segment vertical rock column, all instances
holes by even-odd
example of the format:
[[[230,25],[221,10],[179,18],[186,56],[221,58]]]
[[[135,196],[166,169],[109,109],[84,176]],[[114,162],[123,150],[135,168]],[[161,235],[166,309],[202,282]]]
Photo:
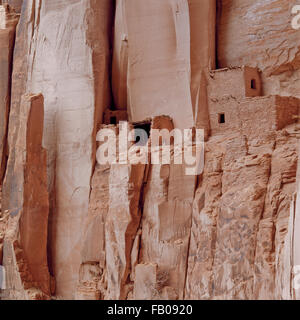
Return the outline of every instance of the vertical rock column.
[[[14,167],[12,179],[14,183],[11,191],[15,200],[14,207],[9,210],[10,214],[4,244],[4,255],[3,259],[8,275],[8,288],[10,298],[14,299],[18,298],[22,291],[17,283],[20,278],[24,290],[39,290],[47,296],[50,296],[50,276],[48,271],[47,254],[47,242],[48,222],[49,204],[47,188],[47,177],[46,152],[42,145],[44,112],[42,95],[24,95],[21,102],[19,119],[20,123],[15,147],[16,159],[9,159],[10,165]],[[23,298],[28,298],[29,291],[23,291]]]
[[[126,27],[123,37],[124,43],[122,47],[128,46],[128,71],[127,80],[128,88],[127,95],[129,119],[134,122],[143,120],[149,117],[165,115],[171,116],[174,120],[175,127],[186,128],[192,127],[194,123],[190,91],[190,45],[189,12],[187,0],[168,0],[164,1],[154,0],[143,2],[136,0],[129,1],[124,0],[122,4],[122,11],[126,19],[124,23]],[[118,68],[122,70],[121,60]],[[117,46],[116,50],[120,50]]]
[[[154,164],[150,167],[144,194],[143,211],[141,227],[141,242],[138,265],[136,266],[134,276],[134,299],[183,299],[186,278],[188,253],[189,249],[191,225],[192,223],[192,206],[196,183],[196,176],[186,175],[186,166],[183,164],[174,164],[172,155],[170,164]],[[153,120],[152,129],[161,129],[165,128],[165,132],[173,130],[173,124],[164,117],[158,117]],[[153,132],[151,143],[156,144]],[[173,146],[171,146],[171,154],[174,154]]]
[[[107,281],[108,289],[106,299],[126,299],[129,292],[133,288],[130,284],[130,274],[132,270],[132,254],[134,245],[141,219],[141,211],[139,207],[139,203],[144,179],[145,168],[145,164],[129,165],[111,165],[109,188],[109,193],[110,197],[109,204],[109,210],[107,216],[105,228],[106,261],[107,269]]]
[[[128,66],[128,35],[126,15],[126,0],[116,0],[115,20],[114,37],[113,57],[112,76],[112,87],[114,96],[114,100],[115,108],[119,110],[126,109],[127,107],[127,88]]]
[[[76,298],[80,300],[102,300],[106,292],[105,288],[106,274],[105,236],[105,224],[107,215],[109,208],[109,186],[110,166],[97,164],[92,179],[92,187],[89,206],[89,212],[85,224],[82,254],[82,261],[80,269],[79,282],[77,290]]]
[[[130,291],[132,291],[132,280],[131,276],[138,256],[138,241],[139,237],[138,230],[140,224],[141,216],[140,199],[142,194],[145,169],[146,164],[101,164],[97,163],[92,181],[92,188],[89,206],[89,212],[85,226],[79,284],[77,290],[76,298],[81,299],[91,299],[95,300],[112,299],[126,299]],[[124,124],[130,131],[133,127],[123,122],[123,126],[113,126],[115,125],[102,126],[103,129],[108,129],[118,137],[120,127],[124,130]],[[125,150],[121,151],[116,153],[120,156]],[[129,143],[126,148],[130,147],[133,143]],[[127,133],[125,137],[127,141]]]
[[[216,61],[215,42],[216,0],[169,0],[163,1],[153,0],[142,3],[138,1],[118,0],[116,8],[115,39],[113,66],[113,88],[116,106],[118,108],[128,108],[129,117],[133,121],[141,121],[150,116],[169,115],[174,119],[175,127],[190,128],[196,123],[199,128],[204,128],[209,135],[209,121],[206,90],[206,81],[208,71],[215,68]]]
[[[3,178],[6,165],[6,146],[7,132],[10,103],[11,76],[13,48],[14,48],[15,31],[16,25],[18,21],[18,17],[10,7],[6,5],[0,5],[0,68],[1,72],[0,77],[0,184],[2,184],[2,180]]]
[[[205,129],[206,138],[210,132],[210,124],[208,108],[207,93],[207,78],[209,70],[215,69],[216,65],[216,0],[208,0],[204,1],[200,0],[188,0],[190,17],[191,51],[191,95],[194,114],[197,128]]]
[[[82,225],[87,215],[90,192],[90,182],[95,160],[97,126],[101,123],[103,110],[110,104],[110,97],[108,69],[110,57],[109,50],[109,34],[112,12],[112,2],[108,0],[101,1],[91,0],[70,0],[64,1],[42,0],[25,0],[23,4],[21,18],[18,30],[14,62],[12,97],[12,107],[10,119],[9,138],[10,157],[14,159],[14,146],[16,139],[16,128],[18,128],[19,98],[24,92],[43,92],[45,100],[45,127],[43,141],[48,153],[48,189],[50,193],[50,213],[49,258],[52,272],[56,280],[56,293],[59,297],[70,299],[74,297],[80,267],[83,232]],[[12,185],[13,168],[8,168],[8,177],[4,192],[8,200]]]
[[[190,236],[192,212],[192,204],[194,193],[196,180],[195,176],[185,176],[185,167],[182,165],[152,165],[146,189],[143,215],[141,248],[139,264],[136,270],[156,270],[152,277],[157,278],[157,282],[152,284],[152,290],[148,290],[148,294],[147,299],[184,299],[185,280],[187,268],[187,261]],[[142,299],[144,295],[144,287],[148,284],[140,277],[141,273],[137,271],[135,281],[135,299]],[[157,268],[149,267],[149,265],[157,265]]]
[[[79,275],[79,283],[76,292],[76,299],[81,300],[103,300],[106,294],[107,289],[106,274],[106,256],[105,247],[106,219],[108,214],[110,201],[109,190],[111,163],[101,164],[97,162],[93,175],[91,185],[91,193],[89,201],[89,207],[87,219],[85,219],[83,244],[81,254],[82,258]],[[102,125],[100,129],[109,129],[118,136],[118,127],[111,125]],[[102,144],[103,143],[99,143],[99,148]],[[97,135],[97,142],[99,138]]]
[[[300,236],[300,162],[298,159],[297,178],[297,187],[296,206],[294,215],[293,228],[293,237],[292,235],[293,240],[292,251],[292,257],[293,257],[292,261],[293,273],[292,271],[293,277],[293,295],[296,300],[300,300],[300,250],[299,246]],[[298,153],[299,155],[300,146],[299,139],[298,142]]]

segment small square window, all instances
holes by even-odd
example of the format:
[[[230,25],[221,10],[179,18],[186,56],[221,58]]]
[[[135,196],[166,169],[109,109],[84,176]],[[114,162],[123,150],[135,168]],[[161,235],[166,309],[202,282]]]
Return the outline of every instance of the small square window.
[[[225,122],[225,114],[224,113],[220,113],[218,116],[218,121],[220,124],[224,124]]]
[[[251,81],[251,89],[254,89],[255,91],[256,87],[256,81],[257,80],[253,79]]]

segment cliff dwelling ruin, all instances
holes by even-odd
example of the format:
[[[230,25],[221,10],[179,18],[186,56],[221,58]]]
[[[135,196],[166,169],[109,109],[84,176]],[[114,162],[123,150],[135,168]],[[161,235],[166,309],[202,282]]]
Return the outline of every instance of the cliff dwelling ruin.
[[[294,0],[100,0],[0,0],[0,300],[275,300],[298,300],[300,296],[299,274],[300,256],[299,136],[300,82],[300,33],[291,24]],[[100,164],[97,160],[97,150],[101,142],[96,138],[100,129],[107,128],[118,137],[123,124],[135,132],[135,141],[140,147],[151,148],[153,130],[204,130],[204,169],[201,174],[187,175],[185,164],[120,163]],[[146,136],[138,134],[142,129]],[[175,152],[171,147],[173,160]]]

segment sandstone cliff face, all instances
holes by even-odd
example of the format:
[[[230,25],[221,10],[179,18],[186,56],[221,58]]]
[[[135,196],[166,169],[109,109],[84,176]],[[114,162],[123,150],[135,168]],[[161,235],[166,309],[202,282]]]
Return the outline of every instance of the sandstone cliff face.
[[[49,257],[54,272],[59,280],[56,287],[58,294],[68,298],[72,297],[71,293],[78,278],[79,256],[83,236],[81,232],[82,219],[87,215],[91,174],[94,163],[93,157],[95,146],[95,129],[102,118],[102,114],[109,101],[108,78],[107,74],[109,61],[108,52],[108,28],[110,16],[110,1],[102,1],[100,6],[97,1],[71,1],[67,2],[39,1],[25,1],[17,35],[14,62],[12,100],[10,115],[10,130],[9,134],[10,158],[14,158],[14,147],[18,125],[20,95],[26,92],[38,93],[43,92],[45,103],[45,113],[44,144],[48,151],[48,189],[50,194],[51,218],[49,230],[49,242],[51,242]],[[12,172],[14,168],[8,167],[7,179],[4,184],[4,193],[9,194],[15,189]],[[12,200],[4,204],[5,209],[12,210],[15,205]],[[49,28],[49,24],[53,24],[53,28]],[[60,283],[64,284],[61,288]]]
[[[229,136],[224,139],[217,138],[210,141],[207,147],[208,156],[202,182],[196,193],[193,212],[193,222],[191,236],[191,245],[189,257],[186,297],[192,299],[291,299],[290,279],[285,279],[283,273],[290,272],[284,255],[285,245],[285,237],[288,231],[288,220],[294,191],[297,159],[297,147],[296,138],[287,131],[281,131],[268,138],[267,145],[263,145],[262,152],[249,150],[249,141],[238,135]]]
[[[0,121],[0,180],[1,184],[4,175],[6,163],[6,154],[7,142],[6,144],[7,137],[8,121],[10,101],[11,80],[12,64],[12,58],[14,46],[15,30],[18,18],[13,9],[6,5],[0,7],[1,22],[0,29],[0,55],[1,53],[0,61],[1,65],[0,90],[0,112],[1,116]]]
[[[0,293],[4,299],[217,299],[299,299],[295,284],[299,262],[299,203],[298,118],[300,105],[299,86],[299,32],[291,28],[291,9],[295,2],[289,0],[235,1],[219,0],[100,0],[23,0],[0,1],[0,193],[0,263],[6,270],[6,289]],[[109,129],[118,135],[124,128],[131,129],[148,126],[149,138],[144,147],[151,149],[154,129],[205,129],[205,163],[203,172],[198,175],[186,175],[186,165],[173,164],[101,164],[96,162],[96,151],[101,142],[96,134],[100,128]]]
[[[265,94],[273,94],[290,95],[299,97],[299,31],[291,28],[292,14],[292,8],[297,2],[289,0],[260,1],[242,0],[231,1],[223,0],[218,2],[220,11],[218,26],[218,61],[220,67],[243,65],[247,65],[260,68],[266,78],[264,84],[264,90]]]
[[[46,151],[42,148],[43,126],[44,111],[43,106],[43,95],[24,95],[21,100],[20,108],[18,133],[15,148],[15,162],[10,157],[9,164],[13,169],[13,176],[15,192],[12,196],[16,207],[8,211],[10,215],[6,229],[4,242],[3,259],[3,263],[6,268],[8,289],[5,293],[6,298],[13,299],[17,299],[31,297],[38,298],[50,296],[50,277],[48,269],[47,254],[48,217],[49,211],[49,199],[47,189],[47,174]]]
[[[23,0],[2,0],[3,5],[4,4],[7,4],[11,6],[17,13],[20,13],[22,8]]]

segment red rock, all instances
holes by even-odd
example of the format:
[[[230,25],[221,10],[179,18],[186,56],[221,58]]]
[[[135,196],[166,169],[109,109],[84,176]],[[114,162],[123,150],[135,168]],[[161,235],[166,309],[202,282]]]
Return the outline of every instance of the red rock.
[[[2,0],[2,3],[5,4],[7,3],[8,4],[13,8],[14,8],[17,13],[20,13],[21,11],[23,0]]]
[[[19,125],[15,149],[16,154],[15,161],[9,165],[14,168],[13,172],[15,207],[9,207],[9,218],[4,241],[4,249],[3,264],[7,271],[8,285],[11,289],[8,294],[10,298],[16,298],[22,293],[24,298],[31,299],[27,290],[33,288],[40,291],[42,295],[50,296],[50,275],[48,270],[47,251],[49,200],[47,188],[47,164],[46,151],[42,147],[43,128],[44,118],[43,95],[24,95],[21,101],[20,112],[20,127]],[[19,284],[16,284],[16,278],[12,275],[17,272],[18,269],[20,275]],[[16,292],[12,289],[15,285],[23,288],[22,292]]]
[[[12,57],[14,45],[15,34],[15,30],[18,19],[12,8],[7,5],[0,5],[0,67],[1,71],[0,82],[0,147],[0,185],[5,173],[6,162],[7,142],[6,144],[8,125],[8,121],[10,106],[11,75],[12,63]]]
[[[10,157],[14,159],[14,148],[16,137],[15,131],[18,126],[19,103],[20,97],[26,90],[33,92],[43,92],[45,99],[45,126],[43,143],[48,152],[48,188],[50,195],[50,212],[49,258],[52,272],[56,279],[56,293],[65,298],[73,298],[78,278],[80,259],[82,231],[81,226],[87,214],[90,189],[90,182],[95,161],[97,128],[101,125],[104,110],[110,103],[110,98],[108,78],[109,54],[108,31],[111,21],[111,1],[102,1],[86,0],[82,2],[66,1],[62,2],[29,0],[24,3],[21,22],[18,27],[17,40],[14,61],[13,82],[9,137]],[[12,169],[8,166],[7,183],[4,187],[4,193],[8,194],[11,184]],[[48,28],[51,21],[52,28]]]
[[[1,176],[5,176],[4,183],[0,182],[0,263],[6,267],[7,289],[0,294],[9,299],[71,299],[96,300],[119,299],[125,300],[228,299],[299,299],[300,268],[299,231],[299,166],[298,153],[299,123],[299,31],[291,27],[291,1],[216,0],[80,0],[55,1],[51,0],[0,0],[0,26],[0,150]],[[147,129],[148,138],[142,151],[150,151],[155,144],[155,129],[164,129],[168,133],[175,128],[188,129],[204,129],[205,147],[204,170],[197,175],[187,175],[187,164],[121,163],[96,164],[97,147],[107,142],[98,140],[97,130],[105,128],[118,136],[125,125],[131,130]],[[140,156],[132,151],[131,140],[125,148],[115,151],[119,159],[130,149],[136,161]],[[19,16],[7,7],[8,3],[21,13],[14,47],[14,31]],[[174,159],[174,138],[168,142]],[[166,140],[158,137],[158,152]]]

